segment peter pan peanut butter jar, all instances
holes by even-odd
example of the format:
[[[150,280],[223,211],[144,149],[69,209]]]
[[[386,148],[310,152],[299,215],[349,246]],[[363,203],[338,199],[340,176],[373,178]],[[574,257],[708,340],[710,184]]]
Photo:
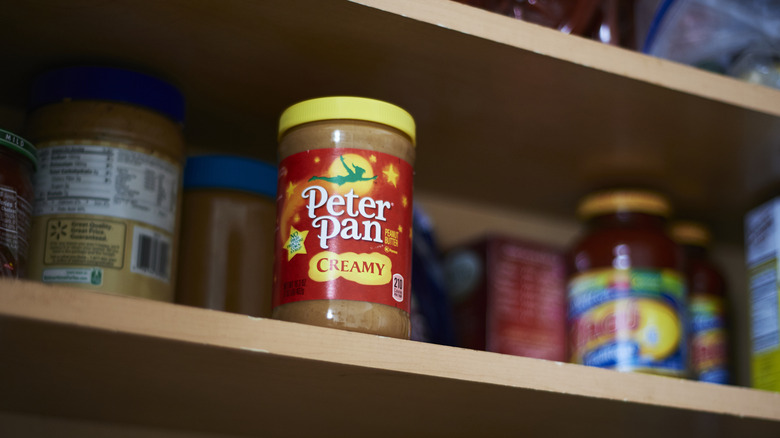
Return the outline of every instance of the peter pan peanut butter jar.
[[[415,124],[410,114],[397,106],[381,101],[355,97],[325,97],[297,103],[282,113],[279,130],[279,166],[273,312],[276,319],[406,339],[410,336],[410,323],[412,240],[412,188],[415,151]]]

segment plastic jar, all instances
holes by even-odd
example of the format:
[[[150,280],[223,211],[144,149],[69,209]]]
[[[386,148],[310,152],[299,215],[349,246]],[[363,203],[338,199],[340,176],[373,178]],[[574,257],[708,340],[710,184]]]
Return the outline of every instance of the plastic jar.
[[[614,190],[594,193],[581,202],[578,213],[586,223],[586,232],[574,246],[571,255],[571,275],[568,284],[568,317],[571,333],[570,340],[571,362],[623,371],[636,371],[679,376],[687,374],[687,344],[685,334],[686,289],[682,272],[683,259],[681,250],[666,233],[666,219],[672,211],[666,198],[656,192],[633,190]]]
[[[685,256],[685,272],[688,291],[689,343],[691,374],[692,378],[701,381],[725,384],[730,383],[731,379],[729,367],[727,309],[725,280],[719,269],[709,256],[710,234],[706,227],[698,222],[686,221],[679,221],[672,224],[671,233],[674,240],[683,248]]]
[[[354,97],[327,97],[301,102],[285,110],[280,119],[279,169],[273,317],[277,319],[407,339],[410,334],[413,163],[415,156],[415,126],[412,117],[400,107],[381,101]]]
[[[71,67],[44,73],[34,83],[26,133],[39,148],[39,170],[37,174],[30,265],[30,277],[48,283],[66,284],[111,293],[137,296],[173,302],[184,142],[181,131],[184,113],[184,98],[172,85],[142,73],[106,67]]]
[[[176,299],[177,303],[261,317],[271,317],[271,295],[276,205],[275,201],[277,170],[275,166],[261,161],[240,157],[219,155],[191,157],[187,159],[184,174],[184,189],[182,211],[182,227]]]
[[[37,164],[36,151],[33,145],[26,140],[8,131],[0,129],[0,277],[25,278],[27,269],[29,244],[32,214],[32,205],[34,198],[32,178]]]

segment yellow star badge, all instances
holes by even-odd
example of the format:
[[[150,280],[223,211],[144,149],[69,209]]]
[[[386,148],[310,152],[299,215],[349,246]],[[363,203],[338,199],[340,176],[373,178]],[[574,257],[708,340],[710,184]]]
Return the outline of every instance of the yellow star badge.
[[[399,177],[400,176],[394,168],[392,164],[391,163],[388,167],[383,170],[388,182],[392,184],[393,186],[397,187],[398,176]]]
[[[309,231],[299,231],[292,227],[291,228],[290,235],[283,247],[285,249],[288,251],[288,261],[292,259],[295,255],[300,254],[306,254],[305,240],[307,235]]]

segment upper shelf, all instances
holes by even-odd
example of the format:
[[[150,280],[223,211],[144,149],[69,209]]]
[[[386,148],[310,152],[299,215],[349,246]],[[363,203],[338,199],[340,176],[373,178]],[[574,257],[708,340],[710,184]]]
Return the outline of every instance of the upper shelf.
[[[59,287],[0,280],[0,369],[0,411],[199,432],[260,436],[484,436],[578,436],[621,437],[627,434],[638,437],[775,437],[780,429],[780,394],[655,376],[623,373],[587,367],[385,338]]]
[[[445,0],[288,0],[284,2],[229,0],[214,2],[116,0],[111,2],[38,0],[19,3],[6,11],[0,33],[4,46],[0,124],[18,130],[31,77],[44,69],[63,64],[98,62],[149,70],[177,82],[187,97],[189,115],[185,134],[193,152],[230,151],[275,160],[276,120],[285,106],[310,97],[338,94],[359,95],[388,100],[408,109],[418,122],[419,142],[416,187],[427,192],[570,217],[580,196],[593,187],[618,180],[653,185],[669,192],[681,215],[708,221],[723,240],[741,240],[741,218],[756,192],[775,182],[777,145],[780,137],[780,91],[754,85],[580,38]]]

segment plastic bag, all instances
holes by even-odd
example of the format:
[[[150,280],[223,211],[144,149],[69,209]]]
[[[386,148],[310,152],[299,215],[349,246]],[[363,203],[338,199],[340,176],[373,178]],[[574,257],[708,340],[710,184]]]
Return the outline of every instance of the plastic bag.
[[[666,0],[661,2],[649,27],[642,50],[645,53],[713,71],[741,77],[751,76],[749,63],[754,66],[763,65],[774,65],[776,60],[780,58],[780,0]]]

